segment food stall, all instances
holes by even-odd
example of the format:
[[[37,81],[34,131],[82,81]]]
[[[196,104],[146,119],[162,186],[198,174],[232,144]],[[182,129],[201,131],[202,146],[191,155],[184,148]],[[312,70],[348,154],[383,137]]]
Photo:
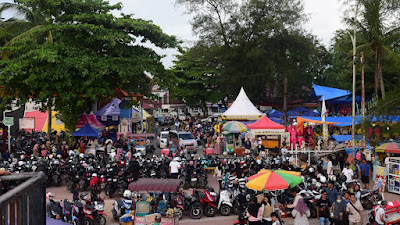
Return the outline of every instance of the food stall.
[[[145,178],[141,178],[136,181],[129,184],[128,189],[133,192],[154,192],[169,193],[173,195],[178,193],[178,189],[182,182],[182,180],[176,179],[161,179]],[[134,225],[146,225],[154,223],[154,218],[156,213],[151,213],[150,207],[150,203],[145,201],[136,201],[136,209],[134,219]],[[179,224],[179,215],[176,214],[170,215],[166,214],[162,215],[160,225],[175,225]]]
[[[135,147],[137,152],[139,150],[142,155],[146,155],[148,147],[151,147],[153,143],[155,136],[155,134],[153,133],[142,133],[136,134],[138,133],[132,133],[128,132],[125,136],[125,142],[129,145],[133,144]],[[118,133],[117,138],[117,140],[123,136],[122,134]],[[148,138],[150,141],[150,145],[147,145],[146,142]]]
[[[285,141],[289,141],[290,139],[290,135],[289,133],[285,131],[285,127],[284,126],[274,122],[267,117],[263,115],[260,119],[253,123],[247,125],[250,130],[250,134],[254,140],[260,138],[264,147],[267,148],[271,149],[277,147],[281,147],[286,144]]]
[[[400,157],[391,157],[389,158],[388,173],[388,180],[387,178],[388,184],[388,191],[393,193],[400,194]]]

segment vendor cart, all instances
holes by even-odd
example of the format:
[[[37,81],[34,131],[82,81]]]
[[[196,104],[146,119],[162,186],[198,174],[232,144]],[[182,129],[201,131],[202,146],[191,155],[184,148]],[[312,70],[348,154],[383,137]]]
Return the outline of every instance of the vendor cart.
[[[386,225],[396,224],[400,224],[400,203],[397,201],[391,201],[390,203],[389,201],[385,209],[385,214],[387,219],[386,222],[387,222]],[[381,207],[379,206],[375,206],[373,209],[374,214],[374,218],[375,218],[375,214],[377,207]]]
[[[141,178],[135,182],[133,182],[129,185],[128,189],[133,192],[160,192],[165,193],[165,192],[174,194],[178,192],[178,188],[181,186],[182,180],[176,179],[159,179],[145,178]],[[151,213],[150,207],[150,203],[145,201],[137,201],[136,204],[136,208],[134,220],[134,225],[150,225],[154,223],[157,215],[161,215],[161,220],[160,225],[179,225],[179,216],[177,215],[170,216],[164,215],[168,213],[162,215],[158,213]]]
[[[136,151],[141,153],[141,155],[146,155],[147,153],[147,149],[152,146],[155,136],[155,134],[153,133],[142,133],[140,134],[127,134],[126,143],[129,145],[133,144],[135,146],[136,150]],[[150,139],[150,143],[151,143],[149,146],[147,145],[146,144],[147,139]]]
[[[400,157],[390,157],[389,160],[389,162],[387,166],[388,172],[388,180],[387,178],[388,184],[388,191],[394,193],[400,194]]]

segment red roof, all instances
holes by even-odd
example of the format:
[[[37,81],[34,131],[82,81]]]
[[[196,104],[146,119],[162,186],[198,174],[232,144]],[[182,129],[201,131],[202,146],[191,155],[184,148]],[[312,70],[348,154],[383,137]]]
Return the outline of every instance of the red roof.
[[[285,129],[285,127],[284,126],[274,122],[264,115],[260,119],[253,123],[246,125],[251,129]]]

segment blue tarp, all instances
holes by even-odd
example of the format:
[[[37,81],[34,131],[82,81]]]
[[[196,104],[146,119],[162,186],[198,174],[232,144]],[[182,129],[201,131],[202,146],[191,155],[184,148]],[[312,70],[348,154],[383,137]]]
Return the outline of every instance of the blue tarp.
[[[271,118],[277,118],[285,116],[283,115],[285,114],[279,111],[275,110],[275,111],[269,114],[268,117]]]
[[[327,100],[336,99],[342,97],[351,95],[351,91],[345,90],[340,89],[336,88],[327,87],[314,84],[313,85],[313,96],[315,96],[320,97],[320,101],[322,101],[324,97],[327,102]]]
[[[137,113],[140,111],[138,111],[132,107],[130,108],[121,108],[120,111],[120,118],[128,118],[128,119],[133,117],[133,113]]]
[[[342,127],[351,126],[352,124],[352,117],[350,116],[345,116],[341,117],[326,117],[325,120],[327,122],[334,122],[338,124],[332,124],[335,126]],[[311,120],[322,121],[322,118],[320,117],[315,117],[303,116],[299,116],[302,118]],[[356,116],[355,121],[355,123],[356,125],[361,123],[362,121],[362,120],[361,116]]]
[[[86,124],[86,125],[77,131],[73,132],[72,135],[73,136],[90,137],[98,137],[101,132],[97,130],[88,124]]]
[[[351,141],[352,139],[352,135],[331,135],[329,138],[329,140],[337,140],[335,141],[340,142]],[[355,137],[355,141],[356,139],[357,141],[361,140],[361,136],[360,135],[356,135]]]

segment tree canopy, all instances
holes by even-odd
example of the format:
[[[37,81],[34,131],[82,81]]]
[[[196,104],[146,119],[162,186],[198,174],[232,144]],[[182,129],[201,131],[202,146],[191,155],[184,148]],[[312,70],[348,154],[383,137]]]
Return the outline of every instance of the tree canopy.
[[[45,109],[50,102],[59,111],[68,129],[73,131],[79,115],[87,108],[90,103],[101,99],[109,94],[117,87],[129,91],[148,93],[149,89],[149,80],[144,71],[154,74],[156,79],[164,79],[168,74],[160,61],[162,57],[149,48],[143,46],[142,42],[149,42],[160,48],[174,48],[178,46],[178,41],[176,37],[164,33],[161,28],[151,22],[129,15],[114,16],[111,12],[121,10],[122,4],[112,5],[102,0],[15,0],[16,3],[35,12],[39,12],[48,22],[31,31],[31,35],[11,41],[10,45],[5,45],[0,51],[10,51],[9,59],[0,61],[1,72],[0,79],[2,94],[7,103],[16,98],[23,102],[31,99],[42,104]],[[52,42],[47,42],[51,36]],[[8,21],[1,21],[2,25]],[[25,22],[30,22],[26,17]],[[52,35],[42,35],[47,33]]]

